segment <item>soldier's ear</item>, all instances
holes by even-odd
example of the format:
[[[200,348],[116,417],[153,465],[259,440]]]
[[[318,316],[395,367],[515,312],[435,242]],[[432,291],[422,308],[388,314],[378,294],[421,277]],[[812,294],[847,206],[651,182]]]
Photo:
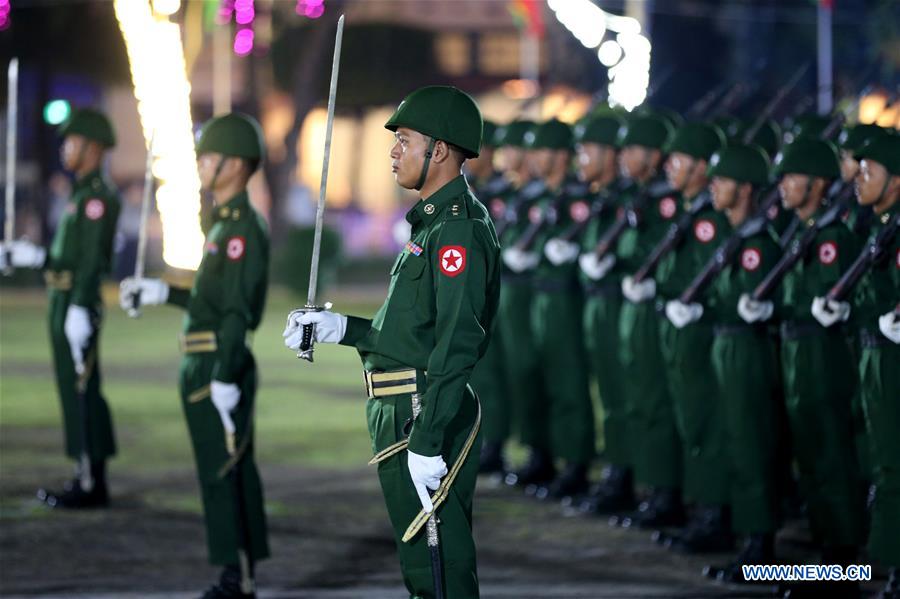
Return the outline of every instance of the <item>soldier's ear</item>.
[[[890,178],[887,191],[885,195],[889,196],[893,194],[900,194],[900,176],[894,175],[890,175],[889,174]],[[900,201],[900,198],[897,199]]]

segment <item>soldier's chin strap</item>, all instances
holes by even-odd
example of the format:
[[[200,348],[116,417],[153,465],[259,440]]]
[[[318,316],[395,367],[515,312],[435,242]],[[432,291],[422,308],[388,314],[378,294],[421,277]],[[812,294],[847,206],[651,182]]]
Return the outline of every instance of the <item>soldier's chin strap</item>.
[[[429,137],[429,142],[425,154],[424,162],[419,179],[414,189],[419,190],[424,186],[426,179],[435,144],[437,140],[433,137]]]
[[[209,187],[210,192],[213,192],[215,188],[215,184],[223,168],[226,158],[225,156],[221,156],[216,167],[214,174]],[[214,199],[212,203],[215,203]]]

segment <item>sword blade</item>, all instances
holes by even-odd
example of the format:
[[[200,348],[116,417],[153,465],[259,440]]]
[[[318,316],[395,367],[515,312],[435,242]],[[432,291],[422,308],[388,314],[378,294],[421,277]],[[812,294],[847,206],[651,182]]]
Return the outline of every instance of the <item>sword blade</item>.
[[[155,132],[153,132],[149,141],[145,167],[144,187],[143,187],[139,234],[134,276],[138,279],[143,278],[145,269],[145,258],[147,238],[147,225],[152,195],[153,183],[152,164],[153,166],[153,152],[155,136]]]
[[[344,15],[341,15],[337,23],[337,27],[329,93],[324,151],[318,203],[317,208],[307,304],[309,306],[315,306],[322,233],[323,227],[328,173],[329,167],[333,125],[342,40],[344,25]]]
[[[4,241],[9,242],[14,240],[15,220],[15,182],[17,150],[16,146],[17,130],[17,117],[18,75],[19,71],[18,64],[18,58],[12,58],[9,63],[8,70],[8,93],[7,116],[6,145],[5,199]]]

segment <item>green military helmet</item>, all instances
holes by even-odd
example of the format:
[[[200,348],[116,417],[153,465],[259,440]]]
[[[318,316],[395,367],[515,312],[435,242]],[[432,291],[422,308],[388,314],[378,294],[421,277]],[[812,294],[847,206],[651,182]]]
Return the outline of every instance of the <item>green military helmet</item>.
[[[202,125],[196,147],[197,155],[212,152],[228,156],[246,159],[256,166],[261,162],[265,154],[264,139],[260,125],[254,118],[240,112],[234,112],[212,118]]]
[[[676,111],[668,108],[654,107],[647,110],[647,115],[650,116],[656,115],[668,122],[671,128],[674,130],[685,124],[685,119]]]
[[[893,176],[900,176],[900,136],[886,134],[874,137],[859,149],[855,155],[858,160],[866,159],[879,163]]]
[[[408,128],[435,139],[444,141],[461,149],[467,158],[478,157],[482,141],[483,119],[479,108],[473,98],[464,92],[452,86],[426,86],[413,91],[403,100],[383,127],[394,132],[401,127]]]
[[[764,150],[757,145],[731,144],[712,156],[707,174],[709,178],[720,177],[732,179],[740,183],[749,183],[755,186],[765,185],[769,180],[770,162]]]
[[[840,148],[854,154],[862,148],[865,144],[874,139],[883,135],[891,135],[888,130],[875,124],[859,124],[854,126],[844,128],[841,133],[838,140]]]
[[[712,155],[724,147],[726,141],[724,133],[715,125],[694,122],[683,125],[677,129],[665,148],[666,153],[680,152],[697,159],[709,160]]]
[[[534,149],[571,150],[574,144],[574,139],[572,127],[555,118],[553,118],[535,127],[525,135],[525,144],[527,148]]]
[[[574,139],[576,143],[595,143],[614,147],[618,147],[618,135],[619,129],[623,127],[625,123],[624,119],[610,112],[602,114],[590,115],[581,120],[576,126],[574,130]]]
[[[828,126],[830,122],[830,117],[813,114],[806,114],[800,116],[795,119],[786,136],[786,141],[790,142],[803,137],[818,139]]]
[[[712,123],[720,128],[724,132],[730,143],[733,141],[739,142],[739,136],[742,128],[742,124],[740,120],[733,116],[727,115],[720,115],[713,119]]]
[[[749,143],[763,148],[769,156],[773,156],[777,154],[782,136],[781,128],[773,119],[767,119],[759,127],[753,136]],[[737,135],[738,139],[742,138],[754,123],[746,123],[741,126]]]
[[[775,165],[776,174],[781,175],[793,173],[828,179],[834,179],[840,176],[840,163],[837,149],[831,142],[807,137],[801,137],[786,146],[776,158]]]
[[[636,145],[663,150],[672,134],[672,127],[668,122],[659,116],[652,115],[633,117],[619,132],[619,146],[624,147],[631,145]]]
[[[58,132],[63,137],[75,134],[99,143],[108,149],[116,145],[116,137],[111,122],[103,113],[91,108],[82,108],[74,111],[69,118],[60,125]]]
[[[512,147],[523,148],[525,145],[524,139],[527,133],[537,126],[535,122],[528,120],[517,120],[499,128],[498,129],[495,136],[495,143],[496,147],[510,146]]]
[[[493,122],[485,119],[483,122],[482,145],[488,147],[496,147],[496,137],[498,126]]]

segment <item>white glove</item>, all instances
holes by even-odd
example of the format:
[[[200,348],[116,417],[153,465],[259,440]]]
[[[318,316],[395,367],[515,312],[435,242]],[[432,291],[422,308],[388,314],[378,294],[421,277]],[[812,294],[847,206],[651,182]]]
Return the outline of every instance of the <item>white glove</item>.
[[[213,380],[210,385],[211,400],[218,412],[224,428],[227,433],[234,435],[236,428],[231,417],[231,413],[237,406],[240,400],[241,392],[239,387],[235,384],[221,382]]]
[[[502,256],[504,262],[513,272],[520,273],[534,268],[539,264],[540,258],[538,254],[524,252],[518,248],[512,247],[503,251]]]
[[[891,311],[879,317],[879,328],[882,334],[895,344],[900,344],[900,319],[895,312]]]
[[[583,254],[579,258],[579,265],[581,269],[587,277],[593,280],[599,280],[605,277],[615,264],[616,260],[614,255],[608,254],[601,260],[597,259],[596,253],[592,252]]]
[[[24,239],[10,242],[5,249],[9,253],[8,260],[9,264],[16,268],[41,268],[44,264],[46,260],[46,251],[44,248]]]
[[[329,311],[308,311],[305,307],[293,311],[289,314],[286,327],[283,333],[284,342],[287,347],[295,351],[299,349],[303,339],[303,325],[314,324],[313,342],[318,343],[339,343],[344,337],[347,326],[347,316]]]
[[[632,303],[641,303],[653,298],[656,293],[656,289],[655,280],[651,279],[646,279],[636,284],[632,276],[625,276],[622,281],[622,291],[624,296]]]
[[[435,490],[439,487],[441,478],[448,473],[446,464],[440,455],[432,457],[423,456],[407,450],[408,467],[413,484],[421,502],[425,512],[429,513],[433,511],[433,504],[428,489]]]
[[[143,306],[160,305],[166,303],[169,293],[169,285],[165,282],[159,279],[148,279],[144,278],[138,279],[129,277],[122,280],[120,284],[120,291],[119,302],[122,309],[127,311],[135,307],[133,298],[139,294],[138,307]]]
[[[749,324],[766,321],[772,316],[775,307],[771,301],[757,301],[752,299],[748,293],[743,293],[739,299],[737,307],[737,311],[740,317]]]
[[[84,373],[84,351],[87,346],[93,331],[88,310],[87,308],[74,304],[70,304],[67,311],[64,326],[64,332],[69,343],[71,353],[75,367],[76,372],[79,376]]]
[[[811,306],[811,312],[814,318],[824,327],[829,327],[840,321],[846,321],[849,317],[851,308],[849,303],[845,302],[839,302],[821,297],[815,297]]]
[[[665,310],[666,315],[669,320],[675,327],[679,329],[683,328],[687,325],[698,320],[702,317],[704,310],[703,306],[698,303],[685,304],[678,300],[671,300],[666,303]]]
[[[579,248],[578,244],[554,238],[547,241],[544,250],[546,257],[553,265],[557,266],[572,262],[579,256]]]

